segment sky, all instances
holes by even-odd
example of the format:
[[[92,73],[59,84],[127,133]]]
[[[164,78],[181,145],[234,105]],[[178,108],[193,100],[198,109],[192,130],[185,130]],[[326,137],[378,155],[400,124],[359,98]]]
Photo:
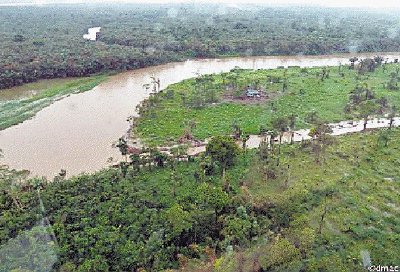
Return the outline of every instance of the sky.
[[[137,3],[179,3],[190,2],[194,3],[207,2],[215,3],[234,4],[246,3],[276,5],[313,5],[333,7],[358,7],[379,8],[400,7],[400,0],[85,0],[87,1],[79,0],[0,0],[0,4],[33,3],[39,4],[56,3],[77,3],[100,2],[109,2],[130,3],[128,2]]]

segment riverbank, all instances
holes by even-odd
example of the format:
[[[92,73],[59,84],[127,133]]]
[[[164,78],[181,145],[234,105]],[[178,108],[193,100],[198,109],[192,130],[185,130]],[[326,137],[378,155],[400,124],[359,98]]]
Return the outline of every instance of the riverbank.
[[[240,133],[258,135],[261,129],[271,130],[280,128],[274,128],[273,122],[279,118],[285,118],[286,127],[301,129],[310,128],[315,121],[327,123],[334,123],[346,120],[353,120],[362,119],[360,106],[351,106],[353,93],[367,90],[373,94],[372,102],[378,107],[381,114],[391,110],[391,107],[400,105],[400,93],[397,88],[399,64],[385,64],[378,67],[372,72],[360,74],[354,69],[349,69],[348,65],[320,68],[291,67],[290,62],[287,69],[255,69],[251,70],[237,69],[221,74],[199,76],[170,86],[161,93],[155,94],[143,102],[139,110],[140,116],[136,121],[133,135],[141,138],[142,142],[148,145],[172,145],[178,143],[182,137],[190,137],[201,141],[214,135],[231,134],[233,130],[240,129]],[[245,91],[249,89],[256,89],[261,93],[261,97],[247,97]]]
[[[258,57],[192,60],[130,71],[111,76],[94,90],[70,96],[55,103],[37,113],[35,117],[10,128],[0,131],[0,140],[4,155],[2,162],[15,169],[29,169],[33,175],[52,177],[59,173],[60,169],[66,169],[69,176],[78,174],[82,172],[93,172],[108,166],[108,160],[111,156],[117,161],[120,157],[119,151],[111,146],[125,133],[129,124],[126,120],[128,116],[136,116],[135,107],[152,95],[142,86],[151,83],[151,76],[160,80],[160,88],[166,96],[169,89],[174,88],[175,84],[198,75],[227,73],[236,67],[255,70],[260,69],[274,69],[280,66],[297,66],[301,67],[334,66],[338,67],[339,63],[348,64],[350,59],[355,54],[331,55],[330,56]],[[215,115],[210,119],[208,115],[194,130],[197,138],[199,132],[204,132],[204,139],[214,135],[231,134],[232,119],[223,119],[231,115],[228,111],[221,114],[215,109],[222,109],[223,104],[218,104],[198,111],[199,115],[208,110]],[[336,68],[332,68],[331,79],[324,81],[332,84],[334,90],[328,97],[323,95],[331,89],[323,89],[324,93],[318,96],[322,102],[325,98],[329,103],[320,109],[329,108],[339,99],[348,98],[346,93],[336,97],[340,90],[338,84],[334,82],[333,74],[337,74]],[[302,96],[297,93],[292,94],[290,87],[294,87],[289,80],[289,90],[285,97],[298,102],[296,106],[311,102],[303,111],[307,113],[316,102],[311,99],[314,89]],[[175,142],[180,136],[184,129],[184,125],[172,118],[170,126],[161,135],[169,134],[169,129],[179,128],[169,135]],[[257,119],[248,118],[244,119],[238,119],[239,124],[244,123],[255,128],[253,133],[249,130],[243,131],[250,134],[257,134],[259,129],[257,121],[267,124],[268,119],[264,120],[258,119],[263,116],[256,115]],[[340,113],[332,122],[354,119],[343,117],[342,109],[338,108]],[[157,109],[155,122],[159,121],[161,115],[165,113],[165,109]],[[390,61],[400,57],[400,54],[382,55]],[[296,130],[311,126],[306,123],[296,122]],[[359,58],[370,57],[377,54],[357,54]],[[259,106],[255,105],[248,105],[249,112],[255,114],[251,109]],[[283,113],[283,107],[279,107],[276,116]],[[223,120],[225,125],[218,128],[219,120]],[[270,108],[266,108],[265,115],[271,114]],[[286,69],[275,69],[282,74]],[[292,98],[303,98],[303,103]],[[247,105],[231,104],[237,107],[243,107]],[[307,68],[307,70],[314,71],[319,68]],[[245,115],[246,111],[233,113]],[[397,96],[398,92],[392,91],[393,96]],[[211,131],[206,131],[207,126],[211,127]],[[303,84],[297,74],[296,79]],[[176,105],[172,105],[171,110],[176,109]],[[328,111],[327,117],[332,117]],[[149,132],[148,137],[154,137]],[[164,116],[169,119],[169,114]],[[280,99],[284,96],[276,96]]]
[[[276,156],[264,157],[254,150],[239,153],[234,164],[228,168],[224,180],[217,165],[201,158],[177,163],[172,168],[165,165],[149,165],[148,160],[139,163],[145,167],[129,165],[125,175],[120,169],[109,169],[43,185],[38,201],[35,189],[40,179],[36,179],[34,183],[17,183],[12,188],[13,195],[8,194],[10,186],[4,186],[5,198],[11,204],[5,205],[4,230],[0,234],[0,270],[10,271],[16,267],[32,267],[32,257],[51,252],[60,252],[57,258],[63,270],[86,269],[88,265],[119,271],[139,270],[144,267],[148,270],[178,269],[170,271],[215,271],[232,272],[241,270],[253,272],[254,264],[277,271],[295,271],[301,269],[305,271],[330,271],[333,264],[343,271],[361,271],[365,254],[378,263],[399,263],[398,238],[400,222],[400,172],[398,161],[400,154],[400,129],[392,129],[387,146],[379,144],[379,133],[374,131],[337,137],[334,144],[328,146],[320,163],[316,162],[316,154],[311,145],[282,145],[279,150],[280,165],[276,167]],[[45,210],[46,222],[51,222],[57,242],[44,244],[45,251],[37,251],[37,241],[42,245],[49,232],[29,231],[43,215],[42,206]],[[269,261],[270,252],[277,252],[280,262]],[[112,254],[104,251],[104,245],[113,243]],[[155,254],[161,257],[162,263],[152,261]],[[31,240],[28,246],[20,241],[26,241],[27,237]],[[21,258],[21,252],[25,253],[29,258]],[[81,249],[77,260],[76,249]],[[14,196],[16,205],[9,196]],[[160,250],[154,251],[155,244]]]
[[[53,83],[51,86],[43,89],[35,90],[34,89],[45,87],[39,84],[32,84],[32,89],[36,92],[31,92],[31,95],[23,98],[6,100],[0,100],[0,130],[3,130],[9,127],[13,126],[33,117],[39,111],[56,101],[64,98],[72,94],[75,94],[87,91],[92,89],[109,77],[106,75],[98,75],[96,76],[81,78],[76,78]],[[10,95],[11,90],[7,91],[7,95]],[[0,89],[0,96],[2,91]]]
[[[79,78],[63,78],[41,79],[35,82],[19,85],[9,89],[0,89],[0,130],[13,126],[33,117],[37,112],[54,102],[74,93],[80,93],[92,89],[105,80],[111,75],[133,73],[142,69],[150,69],[165,65],[176,65],[182,63],[186,61],[171,62],[170,64],[156,64],[147,68],[139,68],[128,71],[116,71],[103,74]],[[400,52],[377,52],[373,53],[367,52],[362,53],[346,53],[330,55],[306,56],[255,56],[247,57],[247,59],[262,60],[267,62],[279,58],[287,58],[281,63],[277,63],[275,67],[265,67],[270,68],[297,66],[302,59],[309,59],[310,64],[302,65],[298,67],[308,67],[321,66],[318,60],[331,59],[337,59],[337,62],[326,62],[324,66],[334,66],[348,62],[349,58],[356,56],[359,58],[366,58],[376,56],[382,56],[389,57],[392,61],[396,56],[400,56]],[[200,61],[211,62],[216,60],[225,61],[239,60],[245,58],[238,55],[222,55],[215,58],[208,58],[188,59],[186,62]],[[258,69],[265,68],[263,62],[262,65],[254,63],[252,69]]]
[[[381,118],[373,118],[366,121],[362,120],[349,120],[327,124],[327,126],[331,128],[332,132],[326,134],[333,136],[338,136],[356,133],[368,132],[373,130],[395,128],[400,127],[400,117],[395,117],[391,120],[390,118],[383,117]],[[257,149],[264,140],[268,143],[273,142],[276,144],[288,144],[301,142],[313,139],[310,135],[310,128],[306,129],[302,129],[294,131],[286,131],[280,135],[276,136],[272,139],[270,134],[260,135],[250,134],[245,142],[245,147],[248,149]],[[197,156],[206,151],[206,146],[210,139],[206,139],[203,141],[189,141],[183,144],[187,146],[187,156]],[[142,150],[145,146],[141,143],[140,139],[128,139],[128,153],[130,149],[135,152]],[[171,146],[164,146],[158,147],[159,151],[168,155],[172,155],[172,150],[179,148],[179,144]],[[237,143],[239,147],[243,147],[243,141],[238,139]],[[366,127],[364,130],[364,122]]]

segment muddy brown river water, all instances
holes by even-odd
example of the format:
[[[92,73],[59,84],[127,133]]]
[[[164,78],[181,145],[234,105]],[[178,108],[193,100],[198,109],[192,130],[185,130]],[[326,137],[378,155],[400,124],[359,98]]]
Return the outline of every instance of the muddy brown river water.
[[[274,68],[281,66],[299,66],[303,67],[322,66],[334,66],[340,63],[347,64],[349,58],[355,54],[342,54],[344,55],[281,57],[255,57],[191,60],[184,62],[168,64],[126,72],[111,77],[105,82],[87,92],[73,95],[61,100],[42,110],[33,118],[13,127],[0,131],[0,147],[3,151],[4,158],[0,161],[16,169],[29,169],[33,175],[46,176],[50,178],[57,174],[61,169],[66,169],[68,176],[74,175],[84,172],[92,172],[100,169],[108,165],[107,159],[111,157],[120,158],[118,151],[111,147],[113,143],[128,130],[127,116],[136,115],[135,107],[150,94],[142,86],[151,82],[150,77],[153,76],[160,79],[162,88],[185,79],[195,77],[197,73],[208,74],[229,71],[236,66],[249,69]],[[400,57],[400,53],[385,53],[381,55],[390,60]],[[360,58],[378,54],[374,54],[356,54]]]

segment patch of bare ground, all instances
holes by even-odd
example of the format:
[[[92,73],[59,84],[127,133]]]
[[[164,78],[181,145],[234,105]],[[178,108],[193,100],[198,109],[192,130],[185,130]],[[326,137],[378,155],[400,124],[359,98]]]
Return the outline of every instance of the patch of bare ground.
[[[245,104],[263,104],[268,101],[272,100],[278,96],[278,93],[274,92],[268,92],[267,90],[263,89],[257,89],[257,91],[259,95],[249,96],[246,94],[246,90],[240,90],[240,91],[229,88],[227,88],[227,89],[222,96],[222,100],[223,102],[227,102]]]

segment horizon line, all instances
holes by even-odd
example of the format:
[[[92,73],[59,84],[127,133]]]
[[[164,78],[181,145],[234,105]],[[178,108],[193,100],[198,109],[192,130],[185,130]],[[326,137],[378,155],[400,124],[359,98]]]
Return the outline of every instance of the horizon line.
[[[397,5],[385,5],[381,6],[373,5],[362,5],[362,6],[354,4],[346,5],[338,5],[326,3],[309,3],[305,2],[301,3],[283,3],[279,4],[275,3],[261,3],[249,1],[244,1],[240,0],[236,1],[232,1],[231,3],[224,1],[220,2],[208,0],[166,0],[168,1],[156,0],[151,2],[147,2],[140,0],[124,0],[126,1],[110,0],[103,1],[97,0],[92,1],[70,1],[50,2],[42,1],[32,2],[10,3],[0,3],[0,7],[10,7],[33,6],[67,5],[72,5],[83,4],[87,5],[100,4],[127,4],[162,5],[196,4],[201,4],[224,5],[235,7],[236,6],[254,6],[285,7],[304,7],[327,8],[343,8],[366,9],[374,9],[378,8],[382,10],[391,9],[399,9],[400,7]]]

